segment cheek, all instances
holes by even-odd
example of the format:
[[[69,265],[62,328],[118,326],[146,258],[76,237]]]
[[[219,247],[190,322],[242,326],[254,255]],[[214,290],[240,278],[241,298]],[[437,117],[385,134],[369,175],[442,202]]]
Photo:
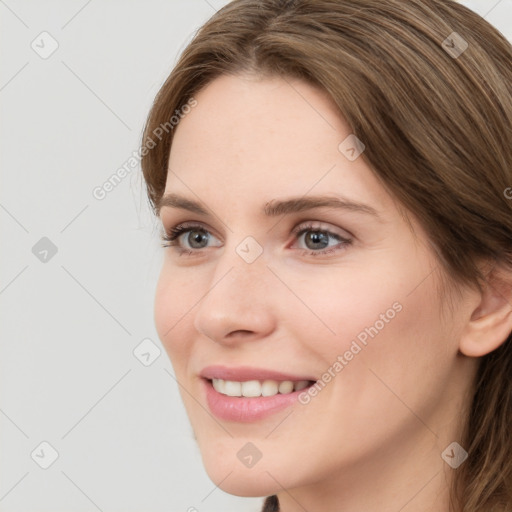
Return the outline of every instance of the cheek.
[[[287,299],[283,294],[283,299],[288,301],[282,311],[283,318],[292,319],[297,327],[296,334],[297,340],[309,341],[312,349],[323,358],[335,356],[349,349],[353,340],[358,340],[363,344],[377,332],[385,332],[390,324],[398,322],[406,300],[404,290],[410,291],[408,275],[403,274],[399,275],[377,265],[365,267],[347,264],[344,268],[330,269],[319,269],[309,272],[307,279],[296,280],[292,290],[301,298],[302,305],[290,293]],[[282,279],[289,283],[293,283],[293,276],[289,273]],[[293,303],[297,307],[289,307]],[[325,342],[318,343],[319,339]]]
[[[402,274],[396,274],[397,280],[381,280],[380,284],[364,290],[354,285],[351,302],[344,296],[339,299],[346,309],[344,313],[339,315],[337,326],[339,345],[330,344],[330,360],[335,361],[338,354],[350,359],[336,379],[332,397],[333,403],[344,403],[349,410],[358,410],[358,417],[352,435],[362,431],[378,417],[393,431],[397,432],[408,423],[414,428],[416,419],[412,412],[423,418],[428,418],[439,404],[445,391],[457,347],[450,328],[439,316],[439,301],[432,276],[424,280],[420,286],[415,287],[422,279],[423,271],[413,272],[408,276],[404,268]],[[370,431],[366,434],[376,436],[376,443],[379,433]],[[371,281],[365,280],[365,288]]]
[[[185,332],[190,326],[190,319],[193,312],[193,305],[200,300],[201,292],[194,286],[194,282],[177,272],[172,272],[169,268],[163,267],[157,284],[154,301],[154,322],[159,337],[174,365],[177,357],[189,346]]]
[[[308,309],[316,314],[317,319],[303,308],[293,313],[295,320],[295,337],[304,344],[317,363],[317,370],[326,371],[335,364],[339,356],[344,356],[343,369],[337,364],[338,372],[349,373],[354,380],[355,397],[362,388],[357,382],[360,373],[367,374],[366,389],[380,390],[389,394],[384,385],[368,370],[373,370],[401,396],[410,397],[414,401],[420,398],[417,384],[433,387],[444,381],[456,351],[456,340],[448,324],[443,323],[439,315],[440,305],[433,274],[429,276],[430,269],[428,261],[404,258],[400,260],[394,259],[387,265],[383,258],[379,264],[357,269],[353,266],[341,269],[328,275],[317,272],[315,276],[300,282],[295,290],[298,296],[307,298]],[[397,270],[396,261],[404,261]]]

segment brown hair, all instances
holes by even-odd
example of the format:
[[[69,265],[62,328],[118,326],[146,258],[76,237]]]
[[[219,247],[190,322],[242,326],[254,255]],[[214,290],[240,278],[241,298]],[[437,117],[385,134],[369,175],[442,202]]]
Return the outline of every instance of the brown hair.
[[[505,190],[512,186],[512,47],[508,41],[482,17],[451,0],[235,0],[217,12],[196,34],[158,94],[148,118],[143,137],[142,166],[150,204],[158,215],[158,204],[164,192],[174,125],[169,128],[168,120],[202,88],[221,74],[255,73],[262,76],[297,77],[322,88],[332,97],[350,128],[367,147],[362,156],[394,198],[419,218],[450,284],[470,284],[479,288],[486,278],[477,263],[488,260],[505,269],[512,269],[512,201],[505,196]],[[512,449],[509,432],[512,425],[512,334],[499,348],[481,358],[461,443],[470,456],[454,473],[450,509],[465,512],[512,511]],[[279,510],[276,496],[266,499],[264,511]]]

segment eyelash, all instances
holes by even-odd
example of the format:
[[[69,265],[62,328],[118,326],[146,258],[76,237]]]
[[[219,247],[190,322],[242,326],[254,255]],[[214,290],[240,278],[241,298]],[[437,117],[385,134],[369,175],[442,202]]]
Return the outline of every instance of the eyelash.
[[[189,249],[178,246],[178,239],[183,234],[192,231],[200,231],[206,233],[210,233],[204,227],[198,224],[190,224],[182,223],[170,229],[161,235],[162,245],[163,248],[170,247],[175,247],[181,257],[184,253],[188,256],[196,255],[205,249]],[[340,247],[328,247],[322,250],[314,251],[307,249],[302,249],[302,255],[307,255],[314,256],[323,255],[341,250],[345,250],[352,242],[352,240],[341,236],[328,230],[315,226],[312,223],[300,224],[297,228],[292,230],[292,234],[297,238],[309,231],[325,233],[328,237],[333,238],[340,242]]]

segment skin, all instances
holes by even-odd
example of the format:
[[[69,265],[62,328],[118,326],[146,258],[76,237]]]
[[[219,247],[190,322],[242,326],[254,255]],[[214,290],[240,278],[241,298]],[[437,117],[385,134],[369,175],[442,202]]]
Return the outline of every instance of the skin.
[[[189,254],[174,246],[164,248],[164,259],[155,297],[155,325],[170,358],[208,476],[226,492],[242,496],[278,495],[282,511],[421,512],[448,512],[448,487],[453,470],[440,456],[451,442],[459,440],[463,406],[467,404],[479,357],[500,345],[512,327],[512,316],[499,301],[468,287],[455,301],[454,314],[439,315],[444,306],[438,294],[441,271],[418,220],[409,212],[414,233],[363,157],[350,162],[337,147],[352,132],[325,92],[298,80],[222,75],[194,96],[199,104],[177,126],[170,156],[166,190],[202,203],[211,213],[203,215],[167,206],[159,213],[165,230],[187,221],[199,223],[211,236],[205,247]],[[246,424],[219,420],[209,413],[198,372],[208,365],[253,366],[320,378],[363,330],[375,324],[397,302],[402,308],[306,406],[299,403],[258,422]],[[260,212],[265,203],[278,199],[326,194],[362,202],[376,209],[381,220],[367,214],[324,207],[270,218]],[[353,240],[342,248],[336,238],[329,238],[331,252],[323,255],[303,235],[296,237],[291,230],[310,221],[316,227]],[[235,250],[247,236],[253,236],[264,252],[250,265]],[[245,467],[236,454],[250,440],[263,455],[252,468]],[[187,233],[180,238],[182,247],[191,248]]]

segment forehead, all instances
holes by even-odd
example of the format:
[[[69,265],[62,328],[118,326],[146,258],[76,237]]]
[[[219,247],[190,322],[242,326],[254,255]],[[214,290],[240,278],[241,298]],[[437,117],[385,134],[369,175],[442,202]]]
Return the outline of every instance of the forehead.
[[[175,133],[170,154],[166,192],[201,192],[204,198],[213,197],[223,190],[238,194],[239,198],[272,200],[276,195],[303,195],[309,193],[338,192],[360,201],[371,201],[377,209],[384,208],[387,195],[362,157],[350,162],[340,149],[340,144],[353,135],[333,101],[324,91],[301,81],[286,78],[258,79],[253,77],[224,75],[216,79],[195,95],[197,106],[180,120]]]

